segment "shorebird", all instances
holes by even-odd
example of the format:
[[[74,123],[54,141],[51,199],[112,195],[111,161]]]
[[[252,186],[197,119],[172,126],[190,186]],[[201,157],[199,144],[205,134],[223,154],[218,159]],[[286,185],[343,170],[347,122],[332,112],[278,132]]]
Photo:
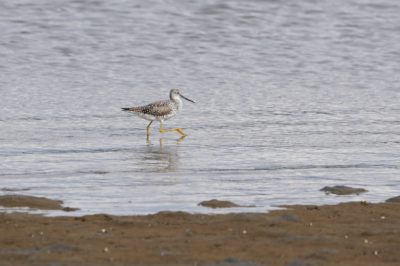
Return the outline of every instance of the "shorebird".
[[[188,135],[180,128],[168,129],[163,129],[163,122],[175,116],[182,108],[182,98],[195,104],[195,102],[185,97],[180,93],[178,89],[172,89],[170,92],[170,99],[168,100],[158,101],[142,106],[126,108],[122,108],[123,111],[129,111],[140,117],[150,121],[150,122],[146,128],[147,138],[149,138],[150,132],[150,127],[152,123],[156,120],[160,122],[160,133],[171,132],[175,131],[179,133],[184,137]]]

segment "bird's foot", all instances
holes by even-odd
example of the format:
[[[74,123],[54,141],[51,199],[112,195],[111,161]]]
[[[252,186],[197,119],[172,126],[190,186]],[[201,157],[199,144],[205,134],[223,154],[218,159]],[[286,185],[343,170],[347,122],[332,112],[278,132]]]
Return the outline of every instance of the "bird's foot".
[[[181,137],[185,137],[188,135],[180,128],[176,128],[175,130],[183,136]]]

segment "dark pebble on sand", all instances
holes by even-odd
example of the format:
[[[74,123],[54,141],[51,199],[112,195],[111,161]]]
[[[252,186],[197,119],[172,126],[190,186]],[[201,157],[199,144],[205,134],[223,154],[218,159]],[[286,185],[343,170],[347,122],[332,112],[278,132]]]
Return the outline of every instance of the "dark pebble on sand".
[[[62,207],[63,201],[58,200],[54,200],[42,197],[38,197],[22,195],[4,195],[0,197],[0,206],[7,207],[27,207],[32,209],[53,210],[59,210],[72,211],[77,209],[66,207]]]
[[[340,186],[338,186],[333,186],[331,187],[327,186],[321,189],[321,191],[323,191],[328,194],[345,195],[357,194],[357,195],[368,191],[362,188],[356,188],[345,186],[338,185]]]
[[[214,208],[225,208],[240,207],[244,207],[229,201],[222,201],[214,199],[211,200],[207,201],[203,201],[198,204],[200,206]]]
[[[395,196],[397,197],[393,197],[386,200],[386,202],[396,203],[400,203],[400,196]]]

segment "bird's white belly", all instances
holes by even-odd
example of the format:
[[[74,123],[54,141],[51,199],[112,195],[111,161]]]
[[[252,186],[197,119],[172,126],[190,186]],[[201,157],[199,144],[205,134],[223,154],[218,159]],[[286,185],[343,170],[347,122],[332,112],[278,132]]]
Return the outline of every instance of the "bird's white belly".
[[[176,112],[172,112],[169,114],[162,116],[156,116],[149,114],[142,113],[138,112],[135,112],[136,115],[140,117],[149,121],[153,121],[155,120],[160,121],[164,121],[169,119],[175,116],[176,114]]]
[[[152,115],[148,114],[141,113],[139,112],[135,112],[136,115],[149,121],[153,121],[156,120],[156,117]]]
[[[164,121],[169,119],[175,116],[176,114],[176,112],[171,112],[171,113],[166,115],[157,117],[156,120],[160,121]]]

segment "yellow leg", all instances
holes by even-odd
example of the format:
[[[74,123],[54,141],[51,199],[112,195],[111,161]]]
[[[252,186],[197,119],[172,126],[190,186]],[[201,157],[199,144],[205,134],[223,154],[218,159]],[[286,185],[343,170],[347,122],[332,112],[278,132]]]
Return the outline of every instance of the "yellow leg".
[[[147,138],[149,138],[150,132],[150,127],[153,122],[154,121],[151,121],[146,128]]]
[[[179,133],[183,136],[187,136],[187,134],[180,128],[168,129],[164,129],[163,126],[162,122],[160,122],[160,133],[171,132],[175,131]]]
[[[159,140],[160,148],[160,152],[163,152],[163,141],[164,141],[161,137]]]
[[[180,137],[177,141],[178,145],[179,144],[186,138],[186,135],[184,135]]]

